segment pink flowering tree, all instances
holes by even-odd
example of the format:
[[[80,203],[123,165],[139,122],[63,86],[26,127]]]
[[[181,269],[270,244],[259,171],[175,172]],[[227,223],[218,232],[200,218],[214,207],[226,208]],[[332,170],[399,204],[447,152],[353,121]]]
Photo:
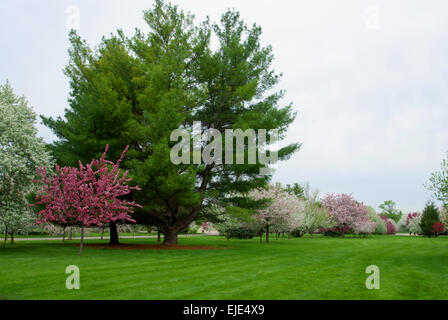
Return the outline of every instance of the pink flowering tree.
[[[351,195],[343,194],[336,195],[332,194],[328,194],[322,201],[323,208],[330,214],[331,218],[336,226],[336,228],[343,238],[347,230],[360,231],[359,233],[364,233],[370,230],[372,226],[366,226],[364,229],[364,224],[369,223],[369,221],[367,214],[368,210],[366,206],[354,199]]]
[[[269,236],[270,230],[286,230],[291,223],[295,223],[294,215],[298,213],[301,207],[300,200],[294,195],[292,195],[282,189],[280,185],[273,186],[270,186],[265,189],[258,189],[251,192],[250,197],[256,200],[265,200],[269,203],[263,208],[258,210],[254,217],[256,219],[256,223],[259,230],[265,230],[266,234],[266,243],[269,243]]]
[[[131,179],[127,177],[127,170],[123,174],[118,167],[128,148],[127,146],[118,161],[114,163],[105,159],[108,148],[107,144],[105,151],[99,160],[93,159],[90,164],[84,165],[79,161],[79,168],[73,167],[63,167],[55,166],[55,174],[48,176],[45,166],[36,171],[42,180],[35,180],[43,185],[40,192],[36,197],[37,202],[33,205],[43,205],[44,209],[37,212],[39,217],[37,223],[50,222],[63,225],[77,225],[81,227],[80,256],[82,252],[85,227],[94,226],[101,226],[110,222],[123,221],[135,222],[129,215],[138,204],[137,203],[120,198],[127,195],[133,190],[139,190],[138,186],[131,187],[127,184]]]
[[[387,230],[387,234],[395,234],[397,230],[397,225],[394,220],[387,218],[387,216],[382,214],[381,213],[380,217],[386,224]]]

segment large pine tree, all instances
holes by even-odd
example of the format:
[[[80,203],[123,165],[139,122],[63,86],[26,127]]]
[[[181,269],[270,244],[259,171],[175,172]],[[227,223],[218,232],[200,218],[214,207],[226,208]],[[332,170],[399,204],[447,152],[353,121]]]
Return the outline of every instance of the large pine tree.
[[[65,119],[44,118],[44,122],[61,138],[51,146],[57,160],[64,164],[72,164],[79,159],[87,161],[99,154],[107,142],[117,154],[126,144],[131,146],[123,165],[128,168],[135,181],[142,189],[136,196],[143,209],[137,216],[162,228],[165,244],[177,244],[177,234],[192,222],[203,217],[210,210],[204,210],[216,203],[249,208],[256,204],[238,195],[267,184],[271,176],[259,174],[261,169],[267,166],[258,160],[255,164],[174,164],[170,158],[171,149],[176,142],[169,141],[171,132],[180,127],[189,132],[193,132],[193,121],[201,121],[200,133],[213,127],[224,135],[225,129],[277,129],[281,140],[295,116],[290,106],[278,107],[284,91],[275,92],[274,89],[280,78],[271,68],[273,57],[271,48],[260,46],[261,27],[255,26],[250,28],[241,20],[237,12],[229,11],[222,16],[221,23],[212,25],[207,21],[195,26],[192,15],[183,13],[175,6],[157,0],[155,6],[144,13],[144,18],[151,30],[146,34],[138,30],[131,38],[125,37],[122,32],[102,40],[98,50],[91,50],[75,32],[71,33],[70,64],[65,68],[71,84],[70,108],[66,110]],[[293,144],[279,150],[279,160],[287,159],[300,145]],[[219,41],[218,49],[211,50],[210,38],[213,33]]]

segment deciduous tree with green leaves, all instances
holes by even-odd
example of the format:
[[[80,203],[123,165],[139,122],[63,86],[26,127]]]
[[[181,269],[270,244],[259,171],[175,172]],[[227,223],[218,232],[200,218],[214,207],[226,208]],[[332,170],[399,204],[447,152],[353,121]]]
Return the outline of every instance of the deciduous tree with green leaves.
[[[403,214],[402,211],[401,211],[396,208],[396,204],[393,200],[388,200],[378,206],[381,210],[381,214],[389,219],[390,219],[394,220],[397,224],[401,218]]]
[[[448,206],[448,153],[447,158],[442,160],[440,166],[441,166],[440,170],[432,173],[428,183],[424,186],[431,191],[432,191],[435,199],[442,202],[443,206]]]

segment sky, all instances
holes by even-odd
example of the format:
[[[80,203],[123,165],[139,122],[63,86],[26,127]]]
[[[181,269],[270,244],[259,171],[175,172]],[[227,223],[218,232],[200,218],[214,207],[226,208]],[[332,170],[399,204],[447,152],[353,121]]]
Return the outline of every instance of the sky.
[[[263,28],[262,43],[273,47],[275,59],[273,68],[284,75],[277,88],[286,90],[284,106],[292,102],[298,115],[288,132],[285,143],[302,142],[302,149],[287,161],[279,164],[272,180],[283,183],[308,182],[323,195],[327,193],[350,193],[358,200],[376,208],[386,200],[394,200],[399,208],[405,212],[421,210],[432,195],[423,185],[429,179],[431,172],[438,170],[442,159],[448,150],[448,58],[448,1],[386,0],[315,0],[311,1],[293,0],[186,0],[171,2],[194,14],[198,23],[208,16],[215,23],[228,8],[238,10],[249,25],[255,23]],[[0,0],[0,83],[9,80],[17,94],[25,95],[36,113],[47,116],[63,116],[68,105],[69,83],[62,70],[68,61],[68,30],[73,27],[93,47],[99,44],[101,37],[121,29],[130,36],[135,28],[147,30],[142,17],[142,11],[153,6],[153,1],[126,0],[39,0]],[[39,134],[48,143],[56,138],[48,128],[38,123]]]

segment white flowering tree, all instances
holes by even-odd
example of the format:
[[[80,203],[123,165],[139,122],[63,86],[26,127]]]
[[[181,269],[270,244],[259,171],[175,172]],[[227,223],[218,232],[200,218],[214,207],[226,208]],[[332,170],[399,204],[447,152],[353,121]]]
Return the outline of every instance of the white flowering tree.
[[[411,234],[409,235],[415,234],[413,235],[421,234],[421,229],[420,225],[421,219],[422,214],[419,212],[412,212],[414,213],[409,213],[402,216],[399,221],[397,225],[397,228],[399,232],[405,232]]]
[[[319,202],[319,191],[316,189],[312,189],[308,183],[303,187],[303,203],[301,209],[299,213],[301,217],[301,222],[299,228],[298,228],[302,234],[309,233],[313,238],[313,234],[320,228],[328,228],[332,226],[332,223],[330,217],[326,211]]]
[[[48,166],[50,163],[50,155],[46,150],[44,142],[36,136],[38,130],[34,127],[36,120],[36,115],[28,105],[24,96],[20,97],[15,95],[8,81],[5,85],[0,85],[0,224],[5,235],[5,244],[7,239],[8,233],[12,235],[12,240],[15,232],[21,231],[28,226],[32,225],[32,215],[24,195],[33,190],[33,185],[32,181],[36,176],[36,169],[41,166]]]
[[[266,243],[269,243],[269,234],[272,229],[277,230],[286,230],[293,219],[293,215],[299,211],[301,206],[300,200],[294,195],[290,194],[281,188],[279,184],[269,187],[265,189],[258,189],[251,192],[250,197],[256,200],[269,200],[269,203],[263,208],[258,210],[254,217],[259,228],[265,230],[266,234]]]

